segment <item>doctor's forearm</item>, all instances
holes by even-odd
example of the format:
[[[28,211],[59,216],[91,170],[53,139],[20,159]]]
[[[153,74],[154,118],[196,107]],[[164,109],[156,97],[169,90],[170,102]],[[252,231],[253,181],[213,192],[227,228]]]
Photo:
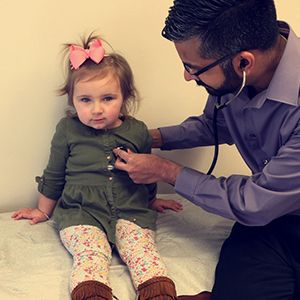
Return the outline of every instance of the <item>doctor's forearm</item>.
[[[170,183],[168,184],[175,185],[176,179],[177,177],[180,173],[183,168],[181,165],[179,165],[172,161],[166,159],[162,159],[160,169],[159,167],[160,176],[163,182]]]

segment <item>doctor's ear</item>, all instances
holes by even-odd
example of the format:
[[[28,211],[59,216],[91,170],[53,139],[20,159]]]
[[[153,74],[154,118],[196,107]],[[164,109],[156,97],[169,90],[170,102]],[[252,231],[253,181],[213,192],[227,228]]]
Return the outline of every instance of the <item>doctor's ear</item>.
[[[254,66],[255,58],[254,54],[252,52],[248,51],[242,51],[235,56],[233,60],[233,64],[236,72],[240,74],[242,74],[244,70],[245,71],[248,73],[250,69]]]

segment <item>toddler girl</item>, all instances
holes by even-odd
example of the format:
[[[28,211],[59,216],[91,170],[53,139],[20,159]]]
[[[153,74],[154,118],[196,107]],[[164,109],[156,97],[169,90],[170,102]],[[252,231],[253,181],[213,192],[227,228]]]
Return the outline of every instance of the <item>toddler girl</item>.
[[[128,267],[140,300],[149,299],[175,299],[176,295],[174,283],[167,276],[166,268],[157,250],[154,240],[154,232],[157,212],[167,208],[177,211],[181,209],[181,205],[173,200],[156,199],[156,184],[140,185],[133,183],[127,173],[114,168],[115,157],[112,150],[118,147],[141,153],[150,153],[152,140],[144,123],[128,115],[129,111],[137,105],[138,95],[134,85],[132,71],[124,58],[116,53],[105,54],[101,39],[90,35],[80,46],[72,44],[66,45],[68,74],[60,94],[67,94],[69,103],[74,110],[73,114],[60,120],[52,140],[50,158],[42,177],[37,177],[39,193],[38,207],[34,209],[21,209],[13,214],[14,219],[28,218],[32,224],[45,221],[52,217],[58,229],[62,243],[71,254],[74,261],[70,281],[71,299],[100,299],[107,300],[113,297],[108,278],[109,267],[111,262],[112,247],[116,247],[122,259]]]

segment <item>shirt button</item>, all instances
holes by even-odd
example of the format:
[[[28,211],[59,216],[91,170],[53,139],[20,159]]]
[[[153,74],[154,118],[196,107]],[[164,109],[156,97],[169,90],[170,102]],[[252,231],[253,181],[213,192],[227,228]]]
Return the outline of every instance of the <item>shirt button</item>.
[[[106,158],[108,159],[106,160],[110,160],[111,158],[111,156],[109,154]]]
[[[131,221],[136,222],[136,218],[135,218]]]
[[[107,178],[111,181],[113,180],[113,177],[111,177]]]
[[[114,166],[109,164],[107,167],[107,170],[112,171],[114,168]]]
[[[267,165],[269,161],[266,159],[264,161],[263,159],[263,164],[266,165]]]

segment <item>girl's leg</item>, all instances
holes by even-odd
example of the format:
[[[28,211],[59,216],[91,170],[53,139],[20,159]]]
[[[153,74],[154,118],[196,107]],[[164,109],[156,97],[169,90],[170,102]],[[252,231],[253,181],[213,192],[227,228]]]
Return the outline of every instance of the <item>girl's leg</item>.
[[[107,286],[109,286],[108,274],[111,261],[111,248],[107,240],[105,233],[95,226],[79,225],[77,226],[72,226],[60,231],[60,237],[63,244],[73,257],[73,266],[71,274],[70,286],[71,292],[80,282],[93,281],[100,282]]]
[[[117,223],[116,228],[116,246],[122,259],[128,267],[135,287],[139,292],[139,299],[155,299],[160,300],[171,299],[175,299],[176,295],[175,286],[171,279],[167,278],[167,272],[166,267],[159,254],[154,241],[154,232],[148,229],[144,229],[137,225],[127,220],[120,219]]]
[[[159,254],[154,241],[154,232],[148,229],[144,229],[132,222],[122,219],[117,221],[116,230],[116,246],[121,257],[128,267],[130,271],[133,282],[136,288],[142,283],[153,277],[166,276],[167,272],[166,267]]]

